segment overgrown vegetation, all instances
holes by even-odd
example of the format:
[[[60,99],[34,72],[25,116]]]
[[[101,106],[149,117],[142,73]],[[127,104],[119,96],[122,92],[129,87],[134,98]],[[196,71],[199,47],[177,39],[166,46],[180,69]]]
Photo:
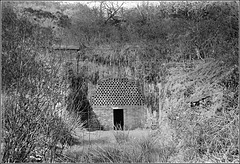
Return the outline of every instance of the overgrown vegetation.
[[[128,142],[130,140],[129,131],[128,132],[124,131],[123,132],[121,128],[118,129],[113,132],[113,134],[115,138],[117,143],[121,144],[125,142]]]
[[[36,156],[41,154],[41,161],[50,162],[54,162],[56,150],[59,142],[64,146],[65,144],[70,145],[75,141],[72,135],[72,131],[76,130],[76,123],[77,127],[81,127],[81,124],[76,122],[72,122],[71,126],[61,118],[57,112],[56,107],[57,103],[62,105],[58,108],[64,108],[64,99],[67,89],[67,85],[62,76],[60,76],[61,63],[57,57],[52,55],[45,54],[39,50],[39,45],[34,45],[35,42],[39,41],[43,38],[39,38],[34,34],[46,28],[32,23],[27,18],[17,16],[12,5],[4,2],[3,9],[3,51],[2,60],[3,90],[2,94],[3,98],[3,102],[2,106],[4,110],[3,117],[3,133],[4,141],[2,145],[4,149],[3,158],[3,162],[9,162],[13,163],[18,162],[27,162],[34,161]],[[36,153],[39,148],[42,151]]]
[[[74,151],[68,150],[70,151],[65,152],[65,155],[69,157],[72,161],[77,162],[85,162],[89,163],[104,162],[124,162],[131,163],[138,162],[142,163],[147,162],[167,162],[170,157],[175,154],[175,150],[174,145],[162,145],[159,140],[161,138],[149,135],[147,137],[140,139],[129,138],[120,144],[118,143],[110,143],[103,145],[95,147],[89,148],[87,152],[81,151]]]
[[[201,159],[207,157],[216,162],[235,162],[239,160],[237,156],[239,148],[239,140],[237,139],[239,135],[238,122],[239,124],[238,99],[238,82],[239,77],[238,68],[235,66],[229,66],[227,63],[216,61],[198,64],[197,67],[187,73],[183,70],[179,71],[182,66],[171,71],[172,75],[170,76],[166,85],[164,93],[165,97],[164,111],[167,112],[166,116],[171,126],[175,131],[175,141],[182,144],[182,149],[185,153],[183,161],[196,160],[197,158]],[[235,88],[237,90],[230,90],[231,87]]]
[[[154,6],[145,1],[133,8],[126,8],[113,2],[99,1],[93,8],[80,3],[72,4],[57,2],[2,2],[2,82],[3,132],[3,162],[33,162],[38,160],[42,162],[175,162],[239,162],[239,106],[238,102],[239,80],[238,59],[239,13],[239,2],[235,1],[227,2],[161,2]],[[115,74],[122,77],[130,76],[143,83],[147,107],[158,113],[157,118],[160,123],[157,125],[158,133],[141,140],[133,140],[127,132],[117,131],[113,132],[117,143],[111,144],[107,142],[100,147],[89,148],[87,152],[77,151],[68,153],[63,151],[68,146],[80,144],[82,138],[76,138],[76,131],[103,129],[92,109],[88,94],[92,92],[90,86],[96,86],[98,79]],[[79,48],[61,51],[61,47],[70,45]],[[60,51],[56,51],[56,47],[60,47]]]

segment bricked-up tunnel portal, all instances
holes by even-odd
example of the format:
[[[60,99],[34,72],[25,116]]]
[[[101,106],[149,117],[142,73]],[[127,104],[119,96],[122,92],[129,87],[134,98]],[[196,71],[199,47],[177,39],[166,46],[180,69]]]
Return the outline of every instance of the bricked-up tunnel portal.
[[[124,115],[123,111],[124,113],[123,109],[113,109],[113,116],[114,126],[114,130],[123,130],[124,124]]]
[[[99,81],[97,87],[95,94],[92,96],[91,101],[93,110],[96,114],[98,119],[105,129],[114,129],[115,126],[121,126],[122,129],[134,129],[142,126],[146,115],[144,112],[144,96],[141,85],[135,80],[126,78],[117,78],[109,77],[111,78],[106,78]]]

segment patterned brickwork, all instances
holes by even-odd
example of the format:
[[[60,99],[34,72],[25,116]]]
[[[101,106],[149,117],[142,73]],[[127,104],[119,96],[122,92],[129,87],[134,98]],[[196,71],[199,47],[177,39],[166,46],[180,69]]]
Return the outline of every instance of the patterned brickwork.
[[[127,78],[107,78],[109,79],[102,80],[98,85],[98,87],[95,95],[93,96],[92,103],[93,106],[142,106],[144,102],[142,101],[144,100],[142,92],[140,90],[139,86],[137,86],[137,84],[134,80],[130,80]]]

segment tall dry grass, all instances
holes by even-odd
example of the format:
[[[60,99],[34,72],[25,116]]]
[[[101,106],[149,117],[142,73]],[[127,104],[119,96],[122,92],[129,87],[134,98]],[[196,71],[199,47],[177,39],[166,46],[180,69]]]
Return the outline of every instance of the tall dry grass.
[[[129,136],[125,134],[123,139],[121,134],[125,131],[119,131],[113,135],[118,138],[121,138],[120,142],[119,142],[111,143],[106,142],[105,144],[90,146],[92,147],[85,148],[85,151],[79,150],[80,149],[66,151],[64,155],[71,159],[72,161],[77,162],[97,163],[99,162],[110,163],[114,162],[121,163],[133,163],[138,162],[136,163],[163,162],[168,162],[171,156],[172,156],[176,153],[176,149],[174,145],[165,145],[160,142],[161,139],[156,135],[149,135],[145,137],[136,139]]]
[[[183,162],[200,162],[204,161],[223,162],[239,162],[239,138],[238,140],[239,132],[238,126],[239,122],[239,115],[238,102],[237,102],[239,83],[238,85],[239,74],[235,65],[229,65],[220,61],[211,61],[204,63],[200,63],[188,70],[188,73],[181,68],[175,68],[171,70],[173,75],[170,77],[165,89],[165,101],[164,108],[166,111],[165,117],[170,124],[170,128],[175,131],[174,138],[175,142],[179,145],[179,157],[174,161]]]
[[[59,108],[64,109],[66,105],[64,101],[67,94],[67,83],[62,75],[62,63],[57,57],[52,54],[38,54],[37,56],[30,53],[37,53],[33,51],[30,52],[23,48],[17,54],[25,57],[18,61],[21,69],[18,79],[14,79],[15,83],[12,84],[16,87],[4,90],[4,98],[2,102],[3,111],[3,135],[4,139],[3,148],[3,162],[9,162],[13,163],[18,162],[35,162],[38,156],[42,162],[54,162],[56,158],[57,149],[63,149],[65,145],[71,145],[78,141],[72,136],[72,134],[76,128],[81,128],[81,123],[79,122],[80,118],[75,118],[69,115],[64,118],[60,117],[56,109],[57,103]],[[4,67],[10,67],[12,61],[5,60]],[[23,64],[27,58],[26,56],[33,56],[33,58],[24,65]],[[60,142],[61,148],[58,147]],[[34,66],[34,70],[30,69]],[[7,79],[11,77],[3,77]]]

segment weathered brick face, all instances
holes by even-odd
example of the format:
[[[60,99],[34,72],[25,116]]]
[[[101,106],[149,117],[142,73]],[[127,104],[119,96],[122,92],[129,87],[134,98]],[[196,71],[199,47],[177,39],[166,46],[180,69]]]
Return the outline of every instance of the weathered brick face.
[[[97,118],[100,123],[104,128],[104,130],[108,130],[113,129],[113,112],[111,108],[109,107],[103,107],[97,106],[99,107],[93,107],[93,109],[95,113],[97,116]]]
[[[141,106],[136,106],[122,107],[118,107],[118,109],[113,109],[112,107],[108,107],[94,106],[93,109],[95,113],[97,116],[97,118],[102,126],[104,127],[104,130],[112,130],[114,126],[114,121],[113,110],[116,110],[123,109],[124,117],[123,116],[124,122],[124,129],[130,130],[138,128],[143,128],[146,123],[147,118],[146,118],[147,116],[145,107]]]
[[[146,111],[143,106],[135,106],[131,107],[125,108],[124,113],[124,121],[126,129],[130,129],[143,128],[146,122]]]

